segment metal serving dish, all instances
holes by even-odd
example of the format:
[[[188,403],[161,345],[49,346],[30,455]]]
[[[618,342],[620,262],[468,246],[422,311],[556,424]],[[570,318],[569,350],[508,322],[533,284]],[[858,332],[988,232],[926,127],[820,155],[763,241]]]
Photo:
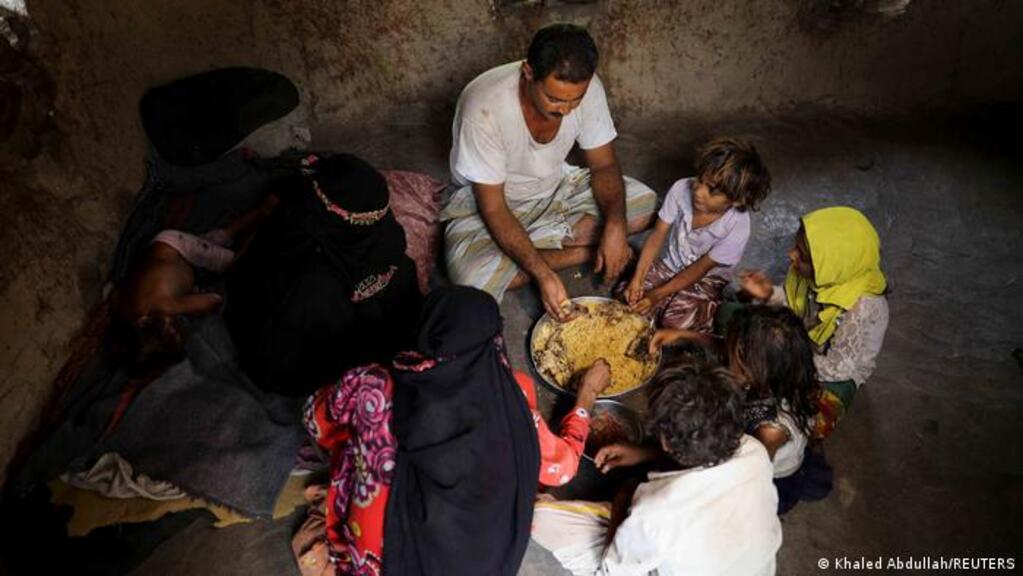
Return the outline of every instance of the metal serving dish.
[[[643,427],[639,416],[636,412],[619,402],[607,399],[596,400],[591,412],[591,432],[586,444],[583,455],[591,461],[602,446],[617,441],[623,441],[637,444],[642,442],[643,436]],[[595,436],[594,429],[598,420],[604,417],[605,412],[610,415],[621,425],[621,438],[611,439],[605,443],[595,444],[591,443]]]
[[[557,322],[545,312],[534,324],[529,335],[529,357],[535,373],[539,376],[544,386],[560,395],[575,397],[575,393],[560,386],[541,370],[536,361],[536,352],[534,345],[538,331],[542,329],[549,324]],[[656,367],[644,381],[630,389],[613,394],[604,394],[598,397],[602,399],[609,399],[625,397],[631,395],[647,386],[655,374],[659,371],[664,354],[658,354],[656,360]],[[591,296],[584,296],[571,299],[573,303],[582,304],[593,304],[612,303],[616,301],[608,297]],[[654,327],[652,318],[649,322],[651,331]]]

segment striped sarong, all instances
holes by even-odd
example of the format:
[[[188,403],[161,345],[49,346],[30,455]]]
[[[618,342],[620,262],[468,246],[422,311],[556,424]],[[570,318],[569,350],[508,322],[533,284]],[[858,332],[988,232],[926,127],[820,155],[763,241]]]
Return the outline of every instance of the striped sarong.
[[[662,328],[686,329],[708,334],[713,333],[715,315],[723,297],[723,290],[728,284],[727,279],[714,275],[707,275],[685,288],[661,300],[652,311],[658,326]],[[643,282],[643,290],[647,292],[670,281],[677,274],[661,261],[652,265]],[[626,286],[623,282],[621,290]]]
[[[607,540],[608,528],[611,517],[611,502],[565,501],[538,501],[535,503],[531,537],[535,542],[552,553],[562,566],[573,574],[593,574],[600,568]]]
[[[488,292],[500,302],[508,286],[519,271],[518,266],[497,246],[478,213],[471,185],[455,190],[441,214],[441,220],[446,222],[445,233],[445,261],[450,280],[456,284],[473,286]],[[524,202],[509,202],[509,208],[522,225],[537,249],[561,249],[564,240],[572,237],[572,228],[585,214],[600,218],[600,213],[592,193],[589,169],[566,165],[561,182],[550,197]],[[626,216],[629,221],[652,214],[657,210],[658,199],[654,191],[644,184],[630,177],[624,177],[626,200]]]

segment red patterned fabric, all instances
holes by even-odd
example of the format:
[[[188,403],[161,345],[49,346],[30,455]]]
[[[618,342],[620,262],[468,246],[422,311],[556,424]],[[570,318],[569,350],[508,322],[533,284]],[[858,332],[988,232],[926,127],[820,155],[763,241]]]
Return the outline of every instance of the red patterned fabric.
[[[330,456],[330,480],[324,504],[325,518],[312,523],[292,544],[302,569],[318,575],[324,568],[317,559],[321,557],[313,548],[316,539],[307,533],[325,525],[328,555],[338,575],[379,576],[382,572],[383,531],[385,514],[395,463],[397,443],[391,429],[393,381],[388,371],[377,364],[350,370],[336,383],[323,388],[310,398],[305,409],[305,424],[311,436]],[[514,371],[515,380],[526,396],[537,430],[541,451],[540,484],[552,486],[566,484],[576,473],[589,429],[589,414],[573,411],[564,417],[557,435],[550,430],[538,412],[534,383],[524,372]],[[399,358],[409,363],[403,369],[422,371],[436,365],[437,361],[406,353]]]
[[[382,558],[384,517],[394,469],[397,443],[390,429],[392,406],[393,381],[388,371],[376,364],[350,370],[336,383],[323,388],[310,398],[306,408],[305,423],[310,434],[330,455],[331,477],[326,500],[326,528],[330,558],[338,573],[362,576],[379,576],[382,572]]]

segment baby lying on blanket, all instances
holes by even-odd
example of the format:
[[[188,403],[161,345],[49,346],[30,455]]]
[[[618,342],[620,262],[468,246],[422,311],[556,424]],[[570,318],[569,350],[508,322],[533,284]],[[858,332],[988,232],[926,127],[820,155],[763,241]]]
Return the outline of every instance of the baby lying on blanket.
[[[145,370],[164,366],[181,358],[183,337],[178,321],[179,316],[203,316],[218,311],[223,299],[218,293],[196,291],[195,267],[220,273],[232,264],[240,251],[251,237],[257,225],[271,213],[279,199],[271,194],[256,208],[243,214],[226,228],[213,230],[199,236],[176,230],[163,230],[153,238],[143,256],[114,295],[115,349],[131,367]]]

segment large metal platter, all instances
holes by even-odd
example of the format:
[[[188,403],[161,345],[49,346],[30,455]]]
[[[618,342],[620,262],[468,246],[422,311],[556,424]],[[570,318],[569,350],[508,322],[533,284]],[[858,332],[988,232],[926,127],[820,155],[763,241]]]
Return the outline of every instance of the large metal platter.
[[[534,350],[534,343],[537,332],[547,324],[557,322],[545,312],[535,323],[529,334],[529,358],[535,372],[540,378],[543,385],[558,394],[574,398],[575,392],[563,388],[549,378],[537,365]],[[646,387],[655,374],[660,370],[663,354],[659,354],[657,360],[657,367],[645,381],[630,389],[618,393],[598,396],[602,399],[611,399],[629,396]],[[572,298],[572,302],[582,304],[590,304],[611,303],[616,301],[610,298],[597,296],[584,296]],[[651,328],[655,327],[651,318],[650,323]]]

